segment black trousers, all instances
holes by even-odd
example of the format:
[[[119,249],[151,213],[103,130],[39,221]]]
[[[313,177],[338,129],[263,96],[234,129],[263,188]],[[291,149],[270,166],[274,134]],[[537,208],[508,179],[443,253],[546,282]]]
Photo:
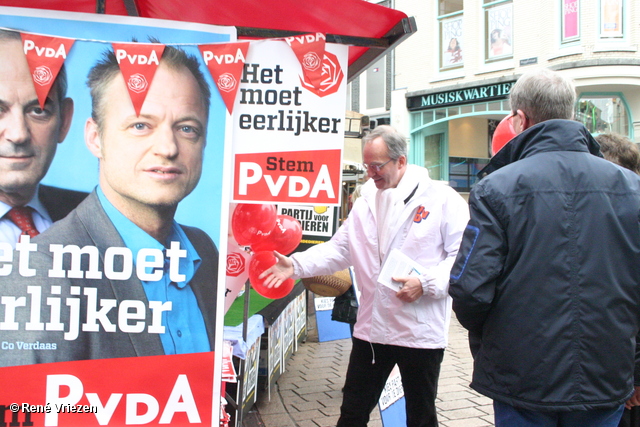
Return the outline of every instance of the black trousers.
[[[387,379],[395,364],[399,366],[404,392],[408,427],[434,427],[438,426],[435,403],[438,379],[445,349],[420,349],[389,345],[373,344],[353,337],[353,344],[346,376],[341,414],[336,427],[365,427],[369,420],[370,414],[377,404]]]
[[[631,408],[631,410],[625,409],[621,420],[618,427],[640,427],[640,406]]]

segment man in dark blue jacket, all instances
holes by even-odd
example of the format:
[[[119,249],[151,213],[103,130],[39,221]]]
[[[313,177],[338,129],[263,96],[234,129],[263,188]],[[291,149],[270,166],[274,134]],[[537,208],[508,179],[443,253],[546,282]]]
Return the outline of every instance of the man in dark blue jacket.
[[[497,427],[546,426],[604,427],[617,425],[626,401],[634,392],[634,350],[640,322],[640,178],[634,173],[604,160],[595,141],[584,126],[572,120],[575,97],[574,85],[558,73],[542,69],[522,75],[513,87],[510,96],[514,129],[518,135],[496,154],[481,173],[486,176],[473,188],[469,199],[471,215],[451,276],[450,293],[457,318],[479,343],[474,359],[472,388],[493,399]]]

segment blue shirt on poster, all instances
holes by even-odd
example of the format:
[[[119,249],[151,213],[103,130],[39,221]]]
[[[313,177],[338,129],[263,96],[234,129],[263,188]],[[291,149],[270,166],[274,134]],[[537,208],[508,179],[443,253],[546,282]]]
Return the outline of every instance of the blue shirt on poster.
[[[142,281],[143,288],[149,301],[172,302],[172,311],[162,311],[162,323],[165,327],[165,332],[160,335],[165,354],[180,354],[211,351],[208,337],[203,317],[194,293],[189,284],[201,262],[199,255],[177,222],[174,221],[171,234],[165,246],[160,243],[126,217],[110,203],[98,185],[97,192],[100,202],[107,215],[122,238],[127,248],[131,250],[135,261],[139,250],[146,248],[164,250],[170,246],[172,242],[179,242],[181,250],[186,250],[186,257],[179,258],[179,273],[184,276],[184,280],[179,282],[171,281],[169,273],[169,259],[165,257],[164,272],[161,279],[156,281]],[[151,267],[147,267],[146,273],[152,273]]]

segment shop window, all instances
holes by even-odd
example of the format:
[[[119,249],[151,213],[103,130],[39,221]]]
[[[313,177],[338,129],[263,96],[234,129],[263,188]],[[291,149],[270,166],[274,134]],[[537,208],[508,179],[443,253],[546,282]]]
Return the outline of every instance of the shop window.
[[[623,21],[623,12],[624,0],[600,0],[600,38],[605,39],[609,39],[622,38],[624,34]]]
[[[630,122],[627,105],[623,98],[617,95],[587,95],[583,94],[578,101],[576,109],[576,119],[585,125],[592,134],[596,134],[613,132],[630,137],[629,127]]]
[[[580,0],[560,0],[561,4],[561,44],[573,43],[580,40]]]
[[[463,0],[439,0],[438,19],[439,23],[440,43],[439,51],[440,53],[440,70],[443,71],[462,67],[464,63],[463,50]]]
[[[513,27],[512,25],[513,5],[511,1],[500,1],[484,0],[485,26],[485,60],[488,62],[513,58]]]
[[[477,174],[488,164],[489,159],[454,157],[449,157],[449,180],[450,186],[460,192],[469,192],[478,180]]]
[[[500,111],[503,109],[502,102],[500,101],[493,101],[495,102],[491,102],[487,103],[488,109],[490,111]]]
[[[444,134],[438,133],[440,134],[435,134],[424,137],[424,162],[423,166],[428,169],[430,178],[438,180],[442,179],[444,170],[443,169],[442,161],[443,155],[442,151],[443,147]]]

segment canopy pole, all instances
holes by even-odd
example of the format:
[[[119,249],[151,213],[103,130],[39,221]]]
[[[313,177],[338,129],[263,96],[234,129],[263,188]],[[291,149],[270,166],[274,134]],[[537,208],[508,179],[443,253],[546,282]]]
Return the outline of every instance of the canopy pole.
[[[129,16],[133,16],[138,17],[139,15],[136,5],[134,0],[123,0],[123,2]]]

